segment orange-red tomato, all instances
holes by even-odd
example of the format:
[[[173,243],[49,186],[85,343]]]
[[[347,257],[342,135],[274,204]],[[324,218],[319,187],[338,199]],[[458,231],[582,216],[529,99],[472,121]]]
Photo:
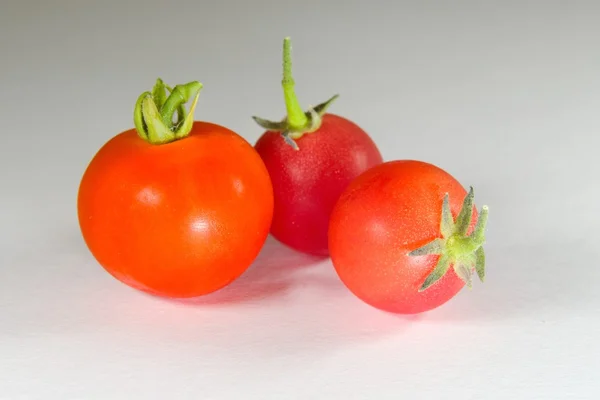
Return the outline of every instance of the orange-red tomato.
[[[268,235],[273,213],[273,192],[269,175],[260,157],[249,143],[229,129],[208,122],[195,122],[188,137],[165,144],[153,145],[139,138],[134,129],[123,132],[106,143],[92,159],[82,178],[78,195],[78,214],[82,235],[93,256],[113,276],[130,286],[152,294],[170,297],[191,297],[207,294],[225,286],[242,274],[250,265],[258,254]]]

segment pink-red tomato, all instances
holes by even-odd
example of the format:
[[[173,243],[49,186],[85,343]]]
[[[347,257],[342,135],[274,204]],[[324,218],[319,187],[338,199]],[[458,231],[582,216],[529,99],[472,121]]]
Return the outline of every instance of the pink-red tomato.
[[[255,146],[270,174],[274,190],[274,210],[271,233],[279,241],[299,251],[325,257],[329,254],[327,233],[331,211],[342,192],[352,180],[365,171],[382,162],[382,157],[376,145],[366,132],[354,123],[342,117],[328,113],[323,115],[319,129],[311,133],[306,133],[296,140],[297,150],[284,141],[279,132],[267,131],[260,137]]]
[[[187,137],[168,143],[156,145],[140,139],[134,128],[119,134],[107,142],[92,159],[81,180],[78,197],[78,215],[83,238],[96,260],[114,277],[132,287],[152,294],[169,297],[190,297],[204,295],[222,288],[240,276],[250,265],[258,254],[268,235],[273,209],[273,194],[269,175],[259,156],[251,145],[233,131],[215,124],[196,121]]]
[[[443,170],[431,164],[418,161],[404,160],[387,162],[369,170],[353,181],[342,194],[332,214],[329,231],[329,250],[334,267],[342,282],[359,298],[373,307],[395,313],[412,314],[431,310],[445,303],[457,294],[469,280],[476,263],[480,264],[477,271],[483,281],[483,231],[487,217],[487,206],[476,236],[473,232],[478,213],[466,201],[473,198],[456,179]],[[449,211],[446,226],[441,222],[444,208]],[[419,254],[410,254],[425,246],[429,248]],[[464,216],[458,217],[462,208]]]

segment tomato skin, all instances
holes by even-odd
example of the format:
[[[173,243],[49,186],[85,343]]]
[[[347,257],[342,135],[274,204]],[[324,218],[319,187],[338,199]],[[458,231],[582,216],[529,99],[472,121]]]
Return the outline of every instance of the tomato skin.
[[[456,179],[443,170],[429,163],[410,160],[387,161],[366,172],[351,183],[341,196],[332,214],[329,233],[329,244],[333,265],[339,277],[352,293],[369,305],[385,311],[403,314],[413,314],[428,311],[440,306],[455,296],[465,285],[452,268],[436,283],[424,291],[419,292],[420,287],[436,265],[440,255],[408,256],[409,252],[441,236],[440,227],[442,204],[445,193],[449,193],[450,209],[454,218],[458,215],[467,192]],[[474,227],[477,214],[474,210],[469,231]]]
[[[204,122],[195,122],[189,137],[162,145],[152,145],[139,138],[133,129],[121,133],[110,140],[97,152],[82,177],[78,195],[78,215],[81,231],[88,248],[99,263],[117,279],[134,288],[156,295],[168,297],[193,297],[211,293],[227,285],[243,273],[257,256],[267,237],[272,217],[273,195],[269,175],[260,158],[251,145],[233,131],[218,125]]]
[[[341,193],[352,180],[366,170],[382,162],[382,157],[376,145],[366,132],[349,120],[333,114],[324,114],[321,127],[316,132],[306,134],[295,140],[300,150],[295,150],[285,142],[278,132],[267,131],[260,137],[255,146],[270,174],[274,190],[274,212],[271,233],[277,240],[299,251],[319,256],[329,256],[327,236],[330,214]]]

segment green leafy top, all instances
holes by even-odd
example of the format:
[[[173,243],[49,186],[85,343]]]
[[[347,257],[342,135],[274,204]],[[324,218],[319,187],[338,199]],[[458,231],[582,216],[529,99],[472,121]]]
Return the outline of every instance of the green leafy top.
[[[419,290],[424,291],[445,275],[451,266],[459,277],[463,280],[468,287],[472,288],[472,274],[474,268],[479,278],[483,283],[485,276],[485,255],[483,247],[485,240],[485,232],[488,216],[488,206],[483,206],[472,234],[467,235],[470,226],[473,210],[474,191],[472,187],[465,198],[460,212],[455,221],[449,208],[449,197],[447,193],[443,200],[440,227],[442,238],[437,238],[421,247],[410,252],[409,256],[440,255],[439,259],[434,269],[427,277]]]
[[[158,77],[152,92],[144,92],[139,96],[134,109],[134,123],[139,137],[152,144],[165,144],[186,137],[191,131],[194,120],[194,113],[198,98],[203,85],[195,80],[191,82],[171,88]],[[192,97],[194,98],[188,114],[186,116],[185,105]],[[173,122],[173,116],[177,112],[177,120]]]

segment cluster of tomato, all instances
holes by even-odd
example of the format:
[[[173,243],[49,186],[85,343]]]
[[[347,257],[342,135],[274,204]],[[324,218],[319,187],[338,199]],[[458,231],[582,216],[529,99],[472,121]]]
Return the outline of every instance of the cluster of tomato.
[[[152,90],[139,96],[134,111],[135,127],[112,138],[97,152],[84,173],[78,195],[78,214],[82,235],[93,256],[115,278],[142,291],[166,297],[195,297],[217,291],[238,278],[255,260],[269,234],[295,250],[330,258],[342,282],[359,298],[378,309],[399,313],[416,313],[430,310],[448,301],[466,285],[470,286],[474,273],[483,281],[485,260],[483,248],[487,206],[479,214],[473,204],[473,190],[467,192],[454,177],[433,164],[412,160],[384,161],[373,139],[351,120],[326,112],[337,96],[304,112],[298,104],[291,72],[289,38],[284,39],[284,71],[282,83],[288,115],[279,122],[253,117],[266,131],[253,146],[232,130],[213,123],[194,121],[194,112],[202,84],[196,81],[170,88],[159,79]],[[192,100],[189,112],[185,105]]]

